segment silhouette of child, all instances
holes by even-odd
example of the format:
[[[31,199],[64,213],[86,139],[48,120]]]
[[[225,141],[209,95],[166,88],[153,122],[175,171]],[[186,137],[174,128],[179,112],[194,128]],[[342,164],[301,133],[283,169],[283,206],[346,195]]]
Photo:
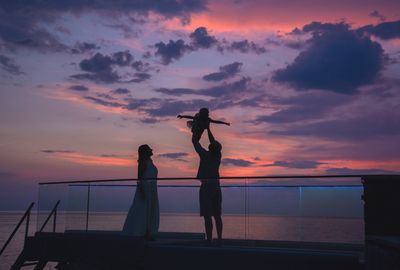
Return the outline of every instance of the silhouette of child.
[[[220,124],[224,124],[230,126],[230,123],[217,120],[212,120],[214,119],[209,118],[209,110],[206,108],[201,108],[198,113],[195,114],[195,116],[185,115],[178,115],[179,120],[183,118],[192,119],[191,121],[187,121],[187,126],[189,127],[196,138],[200,139],[205,129],[207,129],[208,125],[211,123]]]

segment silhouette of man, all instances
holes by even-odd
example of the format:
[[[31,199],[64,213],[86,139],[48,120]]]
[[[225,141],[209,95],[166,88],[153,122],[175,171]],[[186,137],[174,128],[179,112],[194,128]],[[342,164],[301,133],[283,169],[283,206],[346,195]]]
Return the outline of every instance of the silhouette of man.
[[[221,210],[222,196],[219,179],[219,168],[221,161],[221,153],[222,147],[220,143],[215,140],[209,126],[207,128],[208,137],[210,142],[208,147],[208,151],[203,148],[199,142],[200,138],[198,136],[192,135],[192,142],[194,147],[200,158],[200,162],[197,175],[197,178],[201,180],[201,185],[199,194],[200,206],[200,216],[204,217],[205,230],[206,230],[207,243],[211,245],[212,239],[212,234],[213,228],[212,217],[214,217],[218,240],[218,244],[222,244],[222,233],[223,225],[221,215]]]

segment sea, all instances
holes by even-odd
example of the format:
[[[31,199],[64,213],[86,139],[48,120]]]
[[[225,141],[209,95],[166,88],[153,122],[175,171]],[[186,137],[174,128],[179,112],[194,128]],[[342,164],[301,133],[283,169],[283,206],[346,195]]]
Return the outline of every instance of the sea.
[[[297,217],[297,216],[249,214],[245,215],[239,214],[225,214],[223,218],[224,227],[222,236],[227,239],[250,239],[265,240],[288,241],[321,242],[359,244],[364,243],[364,224],[362,218],[334,217]],[[64,214],[60,212],[57,216],[57,231],[85,229],[87,224],[89,230],[96,230],[117,231],[121,230],[126,216],[126,212],[91,212],[87,220],[85,213],[72,213]],[[189,232],[204,233],[202,218],[196,213],[161,213],[160,220],[160,232]],[[10,244],[0,258],[0,270],[9,269],[22,250],[26,226],[22,225]],[[0,212],[0,248],[1,248],[22,216],[24,212]],[[37,221],[42,225],[43,218],[32,212],[29,229],[29,235],[33,235],[38,227]],[[49,264],[44,269],[55,269],[55,264]],[[23,268],[25,269],[34,269],[34,266]],[[51,230],[51,223],[46,230]]]

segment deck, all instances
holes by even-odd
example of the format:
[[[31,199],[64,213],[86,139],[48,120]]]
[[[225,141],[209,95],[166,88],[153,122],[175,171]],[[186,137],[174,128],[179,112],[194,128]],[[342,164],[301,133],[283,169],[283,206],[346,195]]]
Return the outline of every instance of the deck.
[[[344,270],[349,269],[355,270],[363,268],[363,259],[364,249],[363,245],[272,241],[226,239],[221,246],[213,245],[208,247],[205,243],[203,234],[193,233],[161,233],[156,241],[146,241],[142,238],[127,236],[118,232],[84,231],[68,231],[64,233],[38,233],[26,240],[25,251],[21,254],[20,263],[31,261],[39,261],[43,265],[49,262],[60,262],[59,269],[234,269],[254,269],[263,268],[284,270],[289,269],[340,269]],[[20,265],[16,264],[14,269],[18,269]]]

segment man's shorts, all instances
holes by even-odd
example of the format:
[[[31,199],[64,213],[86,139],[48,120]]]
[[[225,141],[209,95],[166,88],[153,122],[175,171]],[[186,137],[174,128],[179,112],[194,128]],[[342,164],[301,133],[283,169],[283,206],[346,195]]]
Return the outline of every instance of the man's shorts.
[[[200,188],[199,196],[200,202],[200,216],[221,216],[221,210],[222,196],[221,189],[219,185],[211,185],[205,184],[203,183]]]

